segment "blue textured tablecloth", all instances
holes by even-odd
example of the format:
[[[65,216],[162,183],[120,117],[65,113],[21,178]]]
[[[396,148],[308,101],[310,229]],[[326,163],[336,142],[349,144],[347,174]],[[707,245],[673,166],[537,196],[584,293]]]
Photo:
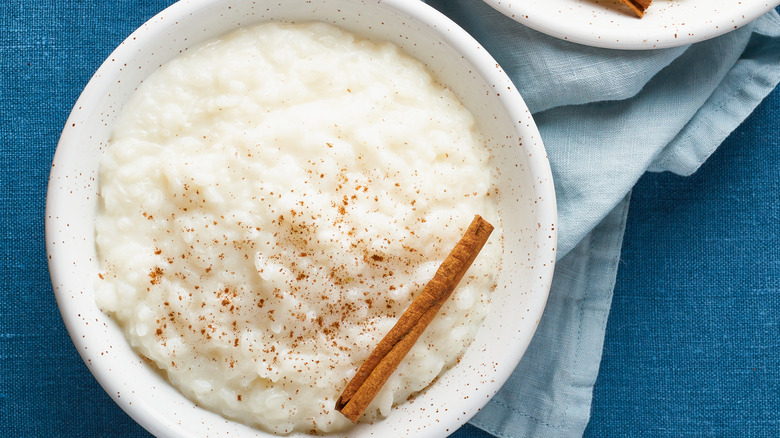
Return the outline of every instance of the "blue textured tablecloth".
[[[664,174],[644,176],[634,192],[600,368],[593,396],[592,415],[586,435],[717,435],[780,436],[780,342],[780,284],[778,170],[780,96],[776,90],[697,173],[687,179]],[[0,3],[0,137],[3,145],[0,180],[0,279],[0,436],[146,436],[145,432],[124,414],[99,387],[80,360],[64,329],[48,281],[43,234],[43,206],[48,170],[59,133],[76,97],[98,65],[126,35],[170,1],[70,2],[45,0]],[[459,16],[459,2],[432,2],[479,37],[480,16]],[[600,219],[576,221],[567,216],[567,252],[577,243]],[[465,426],[455,436],[492,436],[471,426]],[[503,65],[521,67],[522,58],[495,55]],[[533,110],[544,110],[544,96],[527,95]],[[576,424],[587,422],[587,409],[578,413]],[[570,45],[572,55],[589,51],[579,46]],[[610,218],[622,223],[622,210],[615,210]],[[556,116],[555,111],[541,115],[541,124]],[[490,421],[477,421],[480,427],[495,431]],[[577,389],[589,400],[590,386]],[[597,363],[601,348],[591,352]]]

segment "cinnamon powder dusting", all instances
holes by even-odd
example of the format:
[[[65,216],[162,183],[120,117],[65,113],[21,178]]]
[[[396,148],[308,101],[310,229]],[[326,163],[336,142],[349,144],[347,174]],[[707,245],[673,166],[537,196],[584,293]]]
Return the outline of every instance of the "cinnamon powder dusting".
[[[488,155],[471,113],[419,63],[389,44],[370,42],[326,24],[293,25],[272,23],[260,31],[251,28],[166,64],[138,90],[139,96],[129,107],[139,110],[122,122],[101,169],[101,218],[96,224],[102,267],[98,305],[117,319],[135,348],[197,404],[250,425],[281,434],[297,431],[338,432],[352,424],[333,408],[340,392],[375,346],[422,291],[477,212],[498,226]],[[458,360],[484,317],[502,251],[499,236],[487,244],[466,277],[394,373],[358,421],[371,421],[389,414],[395,399],[402,401],[423,389]],[[226,71],[225,52],[241,53],[241,72]],[[320,68],[336,62],[340,70]],[[275,62],[280,57],[297,62]]]

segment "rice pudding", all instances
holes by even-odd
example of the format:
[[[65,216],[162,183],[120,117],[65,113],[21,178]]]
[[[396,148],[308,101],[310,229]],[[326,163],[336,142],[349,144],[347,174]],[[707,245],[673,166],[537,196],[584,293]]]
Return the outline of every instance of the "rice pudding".
[[[393,405],[405,402],[458,360],[484,318],[500,264],[502,236],[486,148],[469,111],[417,61],[391,43],[368,40],[323,23],[284,24],[270,23],[239,30],[193,49],[161,67],[140,86],[120,116],[99,170],[100,203],[95,232],[102,272],[96,288],[96,303],[120,324],[130,344],[186,396],[199,405],[247,425],[282,434],[297,431],[317,433],[343,430],[352,424],[333,408],[336,399],[363,361],[437,269],[476,213],[496,225],[496,230],[452,296],[360,419],[367,422],[388,415]]]

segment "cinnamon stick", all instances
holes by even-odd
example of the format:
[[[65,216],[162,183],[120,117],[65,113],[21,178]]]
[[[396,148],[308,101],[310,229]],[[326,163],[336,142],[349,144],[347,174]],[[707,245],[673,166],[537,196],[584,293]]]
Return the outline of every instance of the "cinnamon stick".
[[[494,227],[477,214],[463,236],[440,266],[434,276],[413,301],[394,326],[379,343],[356,373],[336,402],[335,408],[353,422],[356,422],[432,320],[440,308],[451,294],[475,259],[492,232]]]
[[[620,0],[625,4],[629,6],[640,18],[644,15],[645,11],[651,4],[652,0]]]

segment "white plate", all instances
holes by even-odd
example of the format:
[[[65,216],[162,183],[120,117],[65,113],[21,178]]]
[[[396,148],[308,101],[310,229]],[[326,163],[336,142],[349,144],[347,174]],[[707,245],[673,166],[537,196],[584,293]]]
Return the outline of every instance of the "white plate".
[[[641,20],[627,6],[616,0],[483,0],[488,4],[505,15],[528,27],[558,38],[595,47],[636,50],[674,47],[701,41],[721,35],[747,24],[780,4],[777,0],[654,0]]]

